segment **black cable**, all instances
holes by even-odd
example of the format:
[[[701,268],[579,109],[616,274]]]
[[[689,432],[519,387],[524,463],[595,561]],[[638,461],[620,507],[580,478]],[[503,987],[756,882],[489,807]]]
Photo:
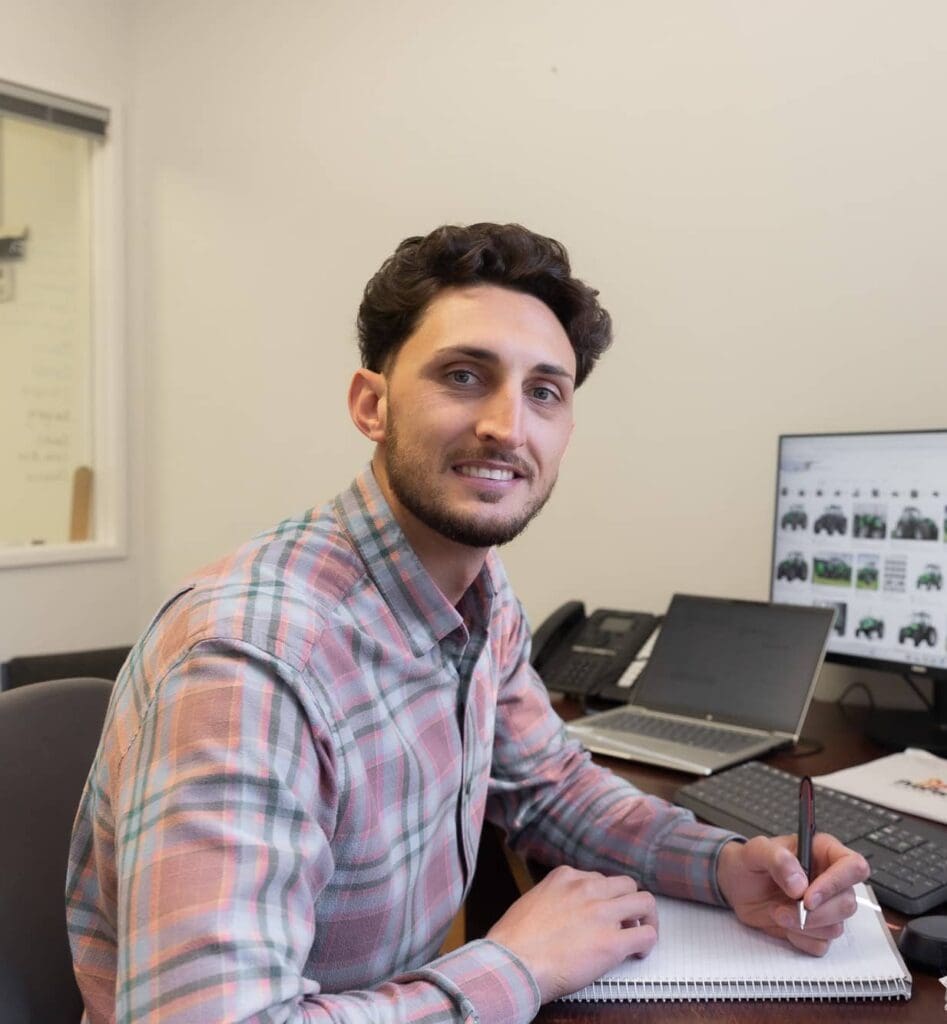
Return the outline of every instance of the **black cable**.
[[[838,700],[839,707],[844,717],[848,718],[852,717],[847,712],[852,708],[863,708],[866,706],[846,703],[846,698],[852,690],[860,690],[865,693],[868,702],[867,707],[873,713],[875,710],[875,703],[873,694],[870,688],[864,683],[860,681],[855,681],[847,686],[841,695]]]
[[[933,702],[926,697],[909,674],[905,673],[902,677],[910,686],[927,711],[933,711]]]
[[[866,684],[856,679],[855,683],[850,683],[842,692],[842,696],[838,697],[838,708],[842,713],[842,717],[850,722],[854,718],[858,718],[858,711],[863,712],[867,707],[869,715],[874,716],[874,695]],[[866,706],[862,703],[846,703],[846,698],[853,690],[861,690],[869,700]]]
[[[867,705],[859,705],[847,703],[846,699],[853,690],[862,690],[868,699],[867,708],[873,715],[876,710],[876,706],[873,693],[867,685],[860,681],[855,681],[847,686],[839,698],[838,703],[841,711],[846,718],[852,718],[847,712],[851,709],[858,708],[863,708]],[[929,700],[909,674],[904,673],[900,676],[911,688],[927,712],[933,711],[933,702]]]

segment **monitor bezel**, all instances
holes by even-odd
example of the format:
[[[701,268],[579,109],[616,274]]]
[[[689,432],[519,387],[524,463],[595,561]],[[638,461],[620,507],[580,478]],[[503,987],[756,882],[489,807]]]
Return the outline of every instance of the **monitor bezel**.
[[[770,565],[769,600],[774,601],[776,574],[776,561],[779,525],[778,520],[781,457],[783,442],[790,439],[859,437],[876,437],[906,435],[943,434],[947,443],[947,426],[940,428],[926,428],[887,430],[833,431],[785,433],[779,435],[777,441],[777,454],[773,496],[772,521],[772,543],[770,553]],[[838,653],[827,646],[824,662],[902,675],[914,675],[937,680],[947,679],[947,669],[884,658]]]

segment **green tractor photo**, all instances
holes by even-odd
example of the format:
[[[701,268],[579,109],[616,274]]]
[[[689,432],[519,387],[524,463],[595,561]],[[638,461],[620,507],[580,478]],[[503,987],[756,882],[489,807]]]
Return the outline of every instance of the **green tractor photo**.
[[[897,539],[922,540],[937,540],[937,526],[934,520],[923,516],[918,508],[910,506],[904,509],[893,532],[892,536]]]
[[[878,590],[879,575],[877,566],[873,565],[866,565],[859,568],[856,575],[857,587],[861,589],[865,589]]]
[[[830,535],[837,533],[846,534],[848,522],[843,510],[840,505],[828,505],[822,515],[816,519],[813,529],[816,534],[824,532]]]
[[[884,539],[886,535],[886,522],[882,516],[874,513],[859,513],[854,516],[853,525],[853,534],[855,538]]]
[[[808,565],[804,557],[801,552],[792,552],[784,559],[779,564],[777,568],[777,579],[785,579],[790,582],[796,579],[805,581],[808,577]]]
[[[794,505],[781,517],[781,528],[784,530],[791,529],[794,531],[797,529],[806,529],[808,522],[808,518],[804,508],[800,505]]]
[[[852,578],[852,565],[840,557],[817,557],[813,560],[813,582],[829,584],[839,586],[847,586],[851,584]]]
[[[938,564],[928,563],[925,567],[922,573],[918,576],[916,585],[918,589],[924,589],[930,591],[931,589],[942,590],[943,582],[942,570]]]
[[[932,647],[937,643],[937,632],[931,621],[930,615],[924,612],[917,612],[912,617],[910,622],[899,630],[899,643],[902,644],[912,640],[916,648],[923,642]]]
[[[856,638],[864,636],[866,639],[883,638],[884,632],[884,621],[878,618],[869,616],[861,618],[858,626],[855,631]]]

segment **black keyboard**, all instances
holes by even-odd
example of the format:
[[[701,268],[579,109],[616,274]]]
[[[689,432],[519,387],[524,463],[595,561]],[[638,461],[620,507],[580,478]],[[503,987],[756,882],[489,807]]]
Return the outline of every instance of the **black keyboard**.
[[[649,715],[630,709],[613,713],[607,724],[608,730],[650,737],[708,750],[723,752],[736,751],[748,746],[753,738],[746,733],[707,726],[700,724]]]
[[[871,884],[881,904],[910,915],[923,914],[947,899],[947,828],[935,823],[906,818],[896,812],[816,785],[816,824],[867,858],[872,869]],[[680,787],[674,799],[705,821],[749,836],[797,833],[799,778],[757,761],[748,762]]]

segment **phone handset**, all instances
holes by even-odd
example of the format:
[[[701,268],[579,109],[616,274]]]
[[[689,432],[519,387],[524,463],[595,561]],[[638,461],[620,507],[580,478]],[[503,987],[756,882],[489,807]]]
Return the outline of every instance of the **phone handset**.
[[[555,655],[570,633],[574,632],[586,619],[584,602],[577,600],[571,600],[564,603],[547,617],[533,634],[530,663],[542,676],[542,668],[549,661],[550,657]]]

